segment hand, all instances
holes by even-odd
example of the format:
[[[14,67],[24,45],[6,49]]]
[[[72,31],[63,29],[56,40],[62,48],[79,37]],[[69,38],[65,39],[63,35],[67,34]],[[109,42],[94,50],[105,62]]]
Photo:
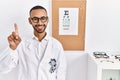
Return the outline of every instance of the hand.
[[[10,48],[14,50],[15,50],[21,41],[21,39],[18,33],[18,28],[17,24],[14,24],[15,32],[14,30],[10,36],[8,36],[8,40]]]

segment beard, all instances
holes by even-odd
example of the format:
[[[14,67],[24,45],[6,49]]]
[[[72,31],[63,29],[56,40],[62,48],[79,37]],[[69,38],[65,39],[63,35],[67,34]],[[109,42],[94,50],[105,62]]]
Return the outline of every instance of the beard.
[[[37,25],[33,26],[34,30],[38,33],[43,33],[45,31],[46,27],[46,25],[44,24],[42,25]]]

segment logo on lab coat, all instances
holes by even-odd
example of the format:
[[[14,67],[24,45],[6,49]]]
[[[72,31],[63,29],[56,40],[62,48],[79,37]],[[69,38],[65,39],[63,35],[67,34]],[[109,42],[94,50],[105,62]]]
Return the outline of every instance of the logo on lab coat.
[[[56,60],[51,58],[51,59],[49,63],[51,67],[50,68],[49,72],[52,73],[56,70]]]

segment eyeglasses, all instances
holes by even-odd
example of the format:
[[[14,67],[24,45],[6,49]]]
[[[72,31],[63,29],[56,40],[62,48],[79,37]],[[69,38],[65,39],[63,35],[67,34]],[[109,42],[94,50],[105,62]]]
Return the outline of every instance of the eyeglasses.
[[[47,16],[43,16],[39,18],[37,17],[35,17],[31,18],[34,23],[38,23],[39,21],[39,20],[44,23],[45,22],[49,19],[48,18]]]

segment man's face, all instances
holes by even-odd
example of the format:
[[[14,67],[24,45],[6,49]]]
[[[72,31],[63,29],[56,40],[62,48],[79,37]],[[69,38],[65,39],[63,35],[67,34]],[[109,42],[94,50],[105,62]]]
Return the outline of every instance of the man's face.
[[[33,10],[31,11],[29,21],[31,25],[32,25],[34,29],[37,33],[41,33],[45,32],[46,26],[47,28],[48,19],[46,11],[43,9],[35,9],[37,10]]]

